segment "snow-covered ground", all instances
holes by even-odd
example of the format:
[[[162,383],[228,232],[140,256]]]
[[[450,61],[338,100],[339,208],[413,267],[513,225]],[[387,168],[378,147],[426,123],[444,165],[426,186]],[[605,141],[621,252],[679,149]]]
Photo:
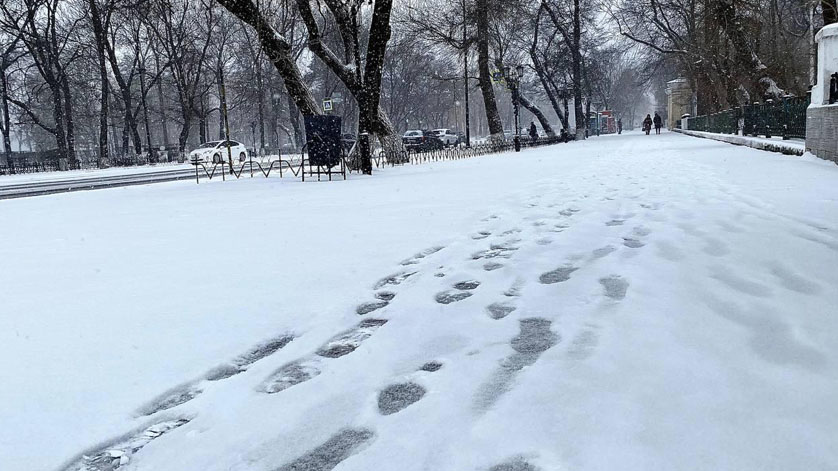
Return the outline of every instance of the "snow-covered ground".
[[[125,471],[446,470],[530,469],[525,463],[543,470],[835,470],[838,452],[838,166],[671,133],[656,136],[628,133],[515,153],[383,170],[371,177],[324,183],[259,178],[201,183],[179,182],[0,201],[0,372],[0,466],[1,470],[109,469],[112,464]]]

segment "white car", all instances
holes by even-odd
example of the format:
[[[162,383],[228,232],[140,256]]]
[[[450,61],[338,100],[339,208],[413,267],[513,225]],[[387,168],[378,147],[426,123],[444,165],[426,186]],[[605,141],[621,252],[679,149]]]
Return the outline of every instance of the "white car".
[[[436,137],[442,141],[445,146],[454,145],[458,144],[459,137],[453,130],[449,129],[436,129],[431,131]]]
[[[228,161],[228,156],[227,141],[211,141],[202,144],[189,153],[190,160],[202,161],[208,163],[219,163]],[[242,162],[247,160],[248,152],[245,146],[237,141],[229,141],[230,153],[234,161]]]

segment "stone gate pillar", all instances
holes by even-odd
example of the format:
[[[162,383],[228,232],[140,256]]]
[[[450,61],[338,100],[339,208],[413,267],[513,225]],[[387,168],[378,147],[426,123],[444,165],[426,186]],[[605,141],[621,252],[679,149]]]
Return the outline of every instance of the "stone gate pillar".
[[[817,83],[813,87],[811,93],[811,101],[806,114],[806,150],[821,158],[838,163],[838,122],[838,103],[829,105],[829,96],[831,75],[838,72],[838,22],[824,27],[814,36],[818,46],[818,68],[816,76]]]
[[[681,116],[691,112],[691,107],[692,91],[686,78],[679,78],[674,80],[667,82],[666,92],[667,96],[667,129],[674,129],[677,120],[681,119]]]

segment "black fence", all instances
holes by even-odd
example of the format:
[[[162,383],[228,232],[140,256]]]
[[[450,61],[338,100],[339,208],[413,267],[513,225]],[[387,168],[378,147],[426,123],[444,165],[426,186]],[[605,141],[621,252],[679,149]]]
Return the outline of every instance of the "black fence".
[[[780,136],[784,139],[797,138],[804,139],[806,131],[806,111],[811,99],[807,97],[786,97],[776,101],[770,100],[765,102],[722,111],[721,112],[689,118],[687,126],[689,130],[729,134],[738,134],[769,137]]]
[[[47,172],[62,170],[79,170],[98,169],[114,167],[128,167],[178,161],[180,154],[176,146],[170,146],[162,150],[158,149],[151,153],[117,155],[113,154],[107,160],[101,161],[98,157],[98,152],[94,150],[76,150],[76,160],[68,161],[62,166],[58,150],[23,152],[12,152],[11,161],[7,162],[0,153],[0,175]]]
[[[310,160],[306,158],[305,152],[296,156],[284,157],[279,153],[279,159],[268,162],[255,161],[251,159],[231,165],[227,162],[209,163],[194,161],[196,182],[200,181],[201,174],[210,180],[219,176],[224,180],[227,176],[239,178],[243,175],[255,176],[260,174],[267,178],[275,169],[282,178],[287,172],[296,177],[317,176],[318,181],[321,177],[327,177],[331,180],[332,176],[360,170],[350,164],[345,149],[338,170],[314,166]],[[373,155],[372,161],[375,168],[409,164],[416,165],[432,162],[470,158],[495,153],[514,151],[514,143],[510,141],[499,141],[473,145],[468,147],[463,144],[432,150],[422,151],[406,150],[390,151],[380,150]],[[534,139],[521,137],[521,148],[531,148],[568,142],[571,138],[549,137]]]

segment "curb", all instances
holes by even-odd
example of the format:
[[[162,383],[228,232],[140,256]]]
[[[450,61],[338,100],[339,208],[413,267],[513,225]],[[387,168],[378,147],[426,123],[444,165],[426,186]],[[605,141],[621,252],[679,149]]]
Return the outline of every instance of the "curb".
[[[729,143],[735,145],[745,146],[760,150],[775,152],[790,155],[802,156],[806,150],[799,148],[781,144],[777,144],[761,141],[751,140],[746,137],[735,135],[722,135],[702,132],[677,129],[672,129],[672,131],[694,137],[704,138]]]

